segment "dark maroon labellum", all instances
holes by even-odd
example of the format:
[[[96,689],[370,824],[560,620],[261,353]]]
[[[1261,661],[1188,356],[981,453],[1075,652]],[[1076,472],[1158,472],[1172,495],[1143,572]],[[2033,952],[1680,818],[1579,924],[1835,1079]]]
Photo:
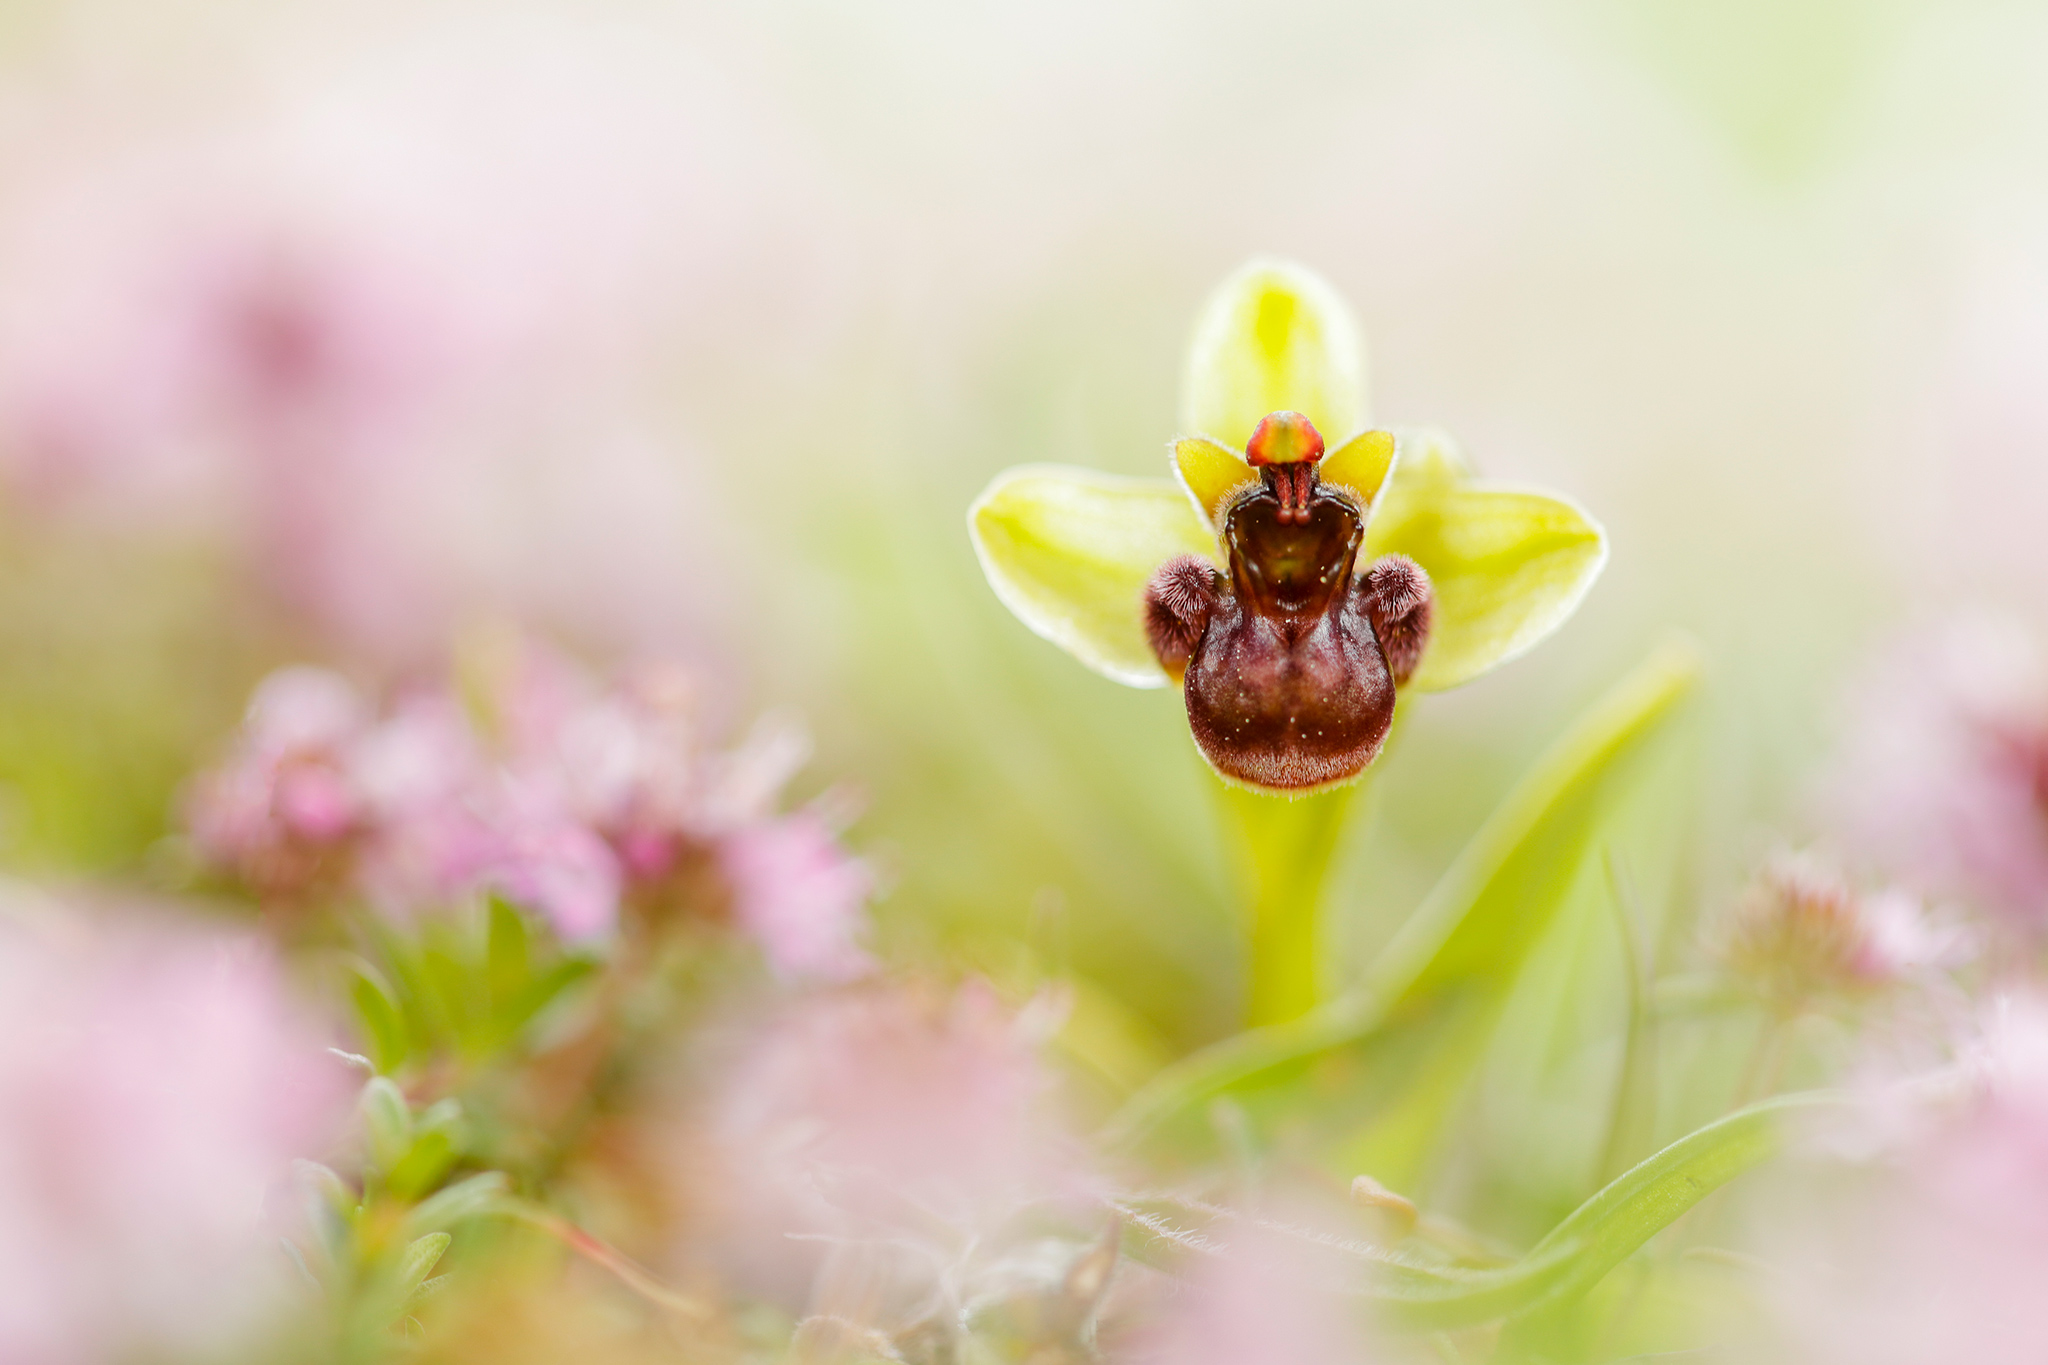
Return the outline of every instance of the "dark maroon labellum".
[[[1433,602],[1429,579],[1411,559],[1387,555],[1358,575],[1354,565],[1364,537],[1364,515],[1349,495],[1320,482],[1310,458],[1260,467],[1261,483],[1227,506],[1221,535],[1229,564],[1228,579],[1192,555],[1177,558],[1158,570],[1146,592],[1148,636],[1163,666],[1181,676],[1191,730],[1203,754],[1225,776],[1253,786],[1284,791],[1307,791],[1353,778],[1376,758],[1391,724],[1396,688],[1413,674],[1427,639]]]

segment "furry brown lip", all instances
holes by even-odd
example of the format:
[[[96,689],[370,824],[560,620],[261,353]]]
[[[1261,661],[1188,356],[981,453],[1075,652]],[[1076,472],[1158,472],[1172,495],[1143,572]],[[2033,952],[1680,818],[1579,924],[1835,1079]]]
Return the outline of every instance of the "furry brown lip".
[[[1203,755],[1225,778],[1255,788],[1298,794],[1356,778],[1377,757],[1391,724],[1397,688],[1412,676],[1428,640],[1434,598],[1427,575],[1406,556],[1385,555],[1358,573],[1366,515],[1350,494],[1320,480],[1317,469],[1324,443],[1305,417],[1278,412],[1261,422],[1246,452],[1260,482],[1226,506],[1221,530],[1228,575],[1195,556],[1179,556],[1156,571],[1144,594],[1148,639],[1163,668],[1181,680],[1191,731]]]

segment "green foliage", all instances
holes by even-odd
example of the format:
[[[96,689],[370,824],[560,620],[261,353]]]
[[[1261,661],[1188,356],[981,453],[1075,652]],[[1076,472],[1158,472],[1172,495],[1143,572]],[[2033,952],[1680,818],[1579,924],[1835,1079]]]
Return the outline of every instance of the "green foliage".
[[[389,983],[373,965],[359,959],[349,963],[349,993],[371,1061],[379,1073],[395,1072],[408,1058],[409,1037],[403,1012]]]
[[[389,1169],[407,1156],[412,1149],[414,1138],[411,1114],[402,1093],[388,1078],[379,1075],[366,1084],[359,1100],[359,1107],[368,1144],[370,1160],[377,1166]]]
[[[416,1112],[392,1080],[378,1075],[365,1084],[358,1100],[366,1141],[359,1187],[328,1166],[308,1161],[295,1163],[294,1178],[303,1212],[302,1235],[286,1239],[285,1247],[303,1275],[320,1289],[331,1323],[335,1361],[380,1360],[403,1331],[408,1311],[450,1278],[429,1279],[455,1242],[455,1233],[476,1218],[505,1214],[514,1207],[507,1175],[497,1171],[480,1172],[437,1189],[461,1149],[462,1112],[455,1100],[442,1099]]]
[[[510,1179],[500,1171],[485,1171],[449,1185],[418,1203],[406,1216],[405,1228],[409,1233],[421,1235],[434,1231],[444,1231],[470,1219],[501,1211],[510,1189]]]
[[[1673,645],[1653,656],[1591,709],[1511,794],[1357,986],[1330,1004],[1294,1022],[1248,1032],[1177,1063],[1132,1097],[1107,1130],[1115,1146],[1204,1147],[1209,1102],[1227,1095],[1243,1105],[1266,1126],[1309,1127],[1319,1157],[1342,1175],[1364,1170],[1397,1187],[1417,1180],[1489,1044],[1492,1032],[1523,968],[1587,876],[1596,870],[1612,821],[1651,785],[1673,724],[1696,681],[1697,662],[1689,649]]]
[[[1372,1292],[1388,1322],[1412,1329],[1448,1328],[1538,1313],[1587,1292],[1609,1272],[1711,1192],[1779,1152],[1789,1120],[1836,1102],[1830,1095],[1788,1095],[1740,1110],[1678,1140],[1622,1175],[1572,1213],[1512,1266],[1497,1270],[1459,1271],[1401,1268]]]
[[[1523,1057],[1533,1046],[1522,1000],[1556,1010],[1607,965],[1619,938],[1620,979],[1607,985],[1624,1041],[1610,1122],[1601,1126],[1585,1168],[1597,1173],[1647,1145],[1655,1115],[1654,1020],[1686,1018],[1719,999],[1712,982],[1655,980],[1639,907],[1627,905],[1619,851],[1640,852],[1642,828],[1681,828],[1668,804],[1677,737],[1699,669],[1689,648],[1660,650],[1593,706],[1514,789],[1366,972],[1335,1000],[1289,1022],[1254,1029],[1170,1067],[1136,1093],[1106,1131],[1112,1146],[1164,1160],[1234,1168],[1255,1182],[1265,1161],[1308,1162],[1342,1178],[1366,1171],[1394,1188],[1425,1192],[1433,1161],[1470,1138],[1463,1105],[1495,1056]],[[1501,1359],[1545,1359],[1594,1312],[1587,1293],[1701,1198],[1777,1150],[1787,1116],[1825,1101],[1806,1096],[1766,1102],[1702,1127],[1614,1178],[1517,1257],[1489,1257],[1428,1227],[1385,1249],[1355,1243],[1360,1293],[1384,1328],[1429,1334],[1508,1324]],[[442,1069],[434,1103],[415,1111],[389,1076],[373,1077],[361,1097],[368,1158],[359,1197],[334,1173],[304,1175],[326,1240],[302,1261],[348,1317],[352,1339],[381,1344],[438,1280],[430,1278],[469,1220],[494,1215],[532,1224],[597,1257],[656,1303],[669,1292],[540,1205],[516,1198],[501,1139],[481,1138]],[[371,956],[349,962],[349,987],[374,1064],[415,1071],[430,1057],[459,1063],[456,1075],[516,1074],[547,1011],[598,964],[556,945],[512,906],[494,902],[470,919],[371,931]],[[1342,799],[1289,803],[1246,797],[1237,827],[1249,841],[1247,868],[1325,862],[1341,833]],[[1159,1197],[1128,1203],[1124,1229],[1102,1245],[1171,1269],[1204,1247],[1203,1235],[1244,1214],[1191,1199]],[[1095,1298],[1067,1290],[1003,1300],[972,1321],[965,1346],[1009,1359],[995,1342],[1064,1339],[1078,1350]],[[1073,1267],[1093,1264],[1077,1228],[1055,1237]],[[510,1163],[535,1188],[545,1166]],[[1310,905],[1319,872],[1289,895]]]
[[[417,1293],[454,1239],[447,1232],[434,1232],[422,1236],[404,1247],[397,1255],[392,1288],[407,1302]]]
[[[1441,1331],[1523,1319],[1540,1324],[1543,1314],[1570,1303],[1710,1193],[1779,1152],[1793,1120],[1841,1101],[1825,1093],[1783,1096],[1738,1111],[1681,1138],[1620,1176],[1564,1219],[1529,1251],[1505,1266],[1466,1267],[1402,1250],[1380,1250],[1358,1242],[1336,1246],[1358,1261],[1361,1293],[1383,1327],[1412,1332]],[[1136,1259],[1171,1268],[1201,1251],[1241,1217],[1234,1210],[1161,1196],[1132,1202],[1124,1249]],[[1327,1235],[1307,1229],[1291,1230],[1326,1250],[1333,1245]]]
[[[379,964],[358,957],[349,961],[349,991],[367,1053],[380,1072],[391,1073],[428,1055],[450,1055],[474,1065],[525,1045],[544,1014],[596,971],[600,962],[588,953],[568,951],[535,930],[523,912],[495,897],[475,916],[422,921],[411,935],[374,921],[365,930]]]

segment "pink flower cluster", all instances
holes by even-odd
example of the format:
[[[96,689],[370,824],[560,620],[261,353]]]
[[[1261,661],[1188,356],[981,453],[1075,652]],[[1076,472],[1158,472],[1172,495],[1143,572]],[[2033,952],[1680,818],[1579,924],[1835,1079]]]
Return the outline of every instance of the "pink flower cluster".
[[[1969,960],[1976,946],[1964,928],[1929,914],[1912,894],[1899,887],[1860,893],[1832,863],[1810,852],[1772,857],[1720,925],[1712,943],[1716,956],[1775,1009],[1789,1014],[1832,997],[1851,998],[1921,979]]]
[[[1054,1105],[1054,1077],[1040,1054],[1052,1021],[1044,1008],[1010,1009],[985,982],[971,980],[949,992],[914,984],[872,984],[795,999],[746,1036],[723,1067],[702,1119],[702,1149],[677,1170],[702,1212],[692,1231],[720,1272],[813,1313],[845,1313],[893,1330],[907,1325],[876,1308],[882,1300],[929,1307],[934,1283],[961,1295],[1006,1257],[1005,1225],[1024,1206],[1081,1199],[1093,1188],[1086,1150],[1064,1127]]]
[[[1344,1265],[1315,1242],[1256,1225],[1245,1225],[1196,1264],[1175,1295],[1162,1296],[1152,1320],[1131,1331],[1128,1349],[1114,1356],[1133,1365],[1227,1365],[1256,1360],[1286,1361],[1291,1365],[1365,1365],[1375,1356],[1363,1342],[1361,1314],[1341,1289],[1356,1278],[1356,1265]]]
[[[1867,1148],[1875,1134],[1879,1149],[1855,1198],[1833,1203],[1797,1237],[1781,1237],[1778,1257],[1788,1273],[1780,1289],[1801,1360],[1869,1365],[1913,1365],[1936,1360],[1967,1360],[1980,1365],[2019,1365],[2048,1358],[2048,1316],[2041,1313],[2038,1288],[2048,1271],[2048,1228],[2039,1215],[2048,1197],[2048,1000],[2032,994],[1996,999],[1986,1006],[1957,1062],[1945,1070],[1871,1087],[1846,1142]]]
[[[561,658],[528,648],[467,701],[451,686],[410,690],[379,715],[348,680],[319,668],[287,668],[261,684],[232,756],[194,784],[187,814],[200,852],[273,905],[355,895],[386,915],[404,917],[493,891],[544,916],[566,940],[586,940],[610,933],[627,902],[659,915],[684,902],[728,913],[785,977],[835,981],[861,975],[872,963],[857,943],[874,880],[867,866],[847,855],[818,811],[777,812],[778,794],[806,756],[806,741],[791,725],[765,721],[735,750],[713,750],[703,743],[691,677],[675,668],[645,667],[607,688]]]
[[[668,397],[650,396],[671,346],[812,327],[830,267],[815,243],[834,240],[800,140],[777,113],[687,50],[628,39],[613,24],[568,8],[554,18],[483,8],[377,39],[374,22],[286,80],[242,86],[231,62],[203,100],[213,117],[61,87],[24,96],[0,139],[13,191],[0,206],[0,484],[35,503],[223,539],[294,617],[358,653],[415,664],[455,625],[500,611],[566,624],[616,643],[651,646],[697,635],[716,613],[695,586],[716,562],[717,525],[701,514],[711,470]]]
[[[1828,790],[1836,828],[1866,862],[1931,893],[1962,898],[2030,934],[2048,927],[2048,654],[2028,632],[2001,619],[1973,618],[1901,642],[1875,665],[1851,699],[1853,730]]]
[[[260,943],[153,925],[125,928],[69,914],[40,915],[13,894],[0,903],[0,1358],[17,1365],[84,1365],[89,1362],[214,1350],[262,1325],[290,1268],[265,1222],[265,1199],[295,1156],[318,1156],[338,1133],[352,1086],[346,1069],[291,1007],[278,965]]]

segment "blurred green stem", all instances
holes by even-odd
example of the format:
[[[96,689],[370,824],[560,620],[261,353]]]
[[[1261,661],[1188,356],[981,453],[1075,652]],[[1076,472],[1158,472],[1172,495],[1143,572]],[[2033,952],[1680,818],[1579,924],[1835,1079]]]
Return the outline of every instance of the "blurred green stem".
[[[562,1242],[568,1249],[603,1268],[649,1302],[691,1323],[708,1322],[714,1315],[712,1307],[698,1297],[672,1289],[624,1253],[567,1220],[538,1205],[522,1200],[507,1200],[500,1209],[506,1215],[537,1228]]]
[[[1232,787],[1221,788],[1227,823],[1235,837],[1235,861],[1241,901],[1249,907],[1250,965],[1247,1024],[1255,1027],[1285,1022],[1310,1012],[1321,1000],[1321,904],[1323,887],[1345,819],[1362,784],[1354,784],[1292,800]]]

